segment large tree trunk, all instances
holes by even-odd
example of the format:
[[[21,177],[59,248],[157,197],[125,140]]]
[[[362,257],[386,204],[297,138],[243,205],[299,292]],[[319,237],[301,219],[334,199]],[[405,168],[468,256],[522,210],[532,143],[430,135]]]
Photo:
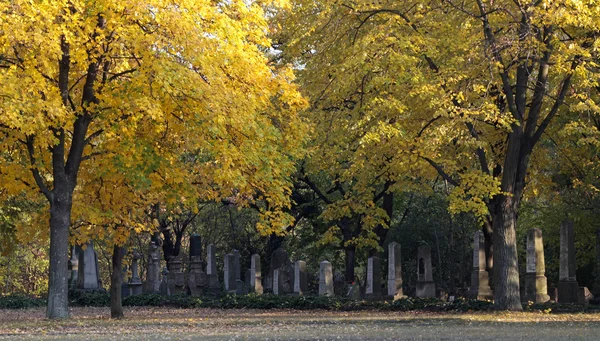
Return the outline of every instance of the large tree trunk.
[[[118,319],[123,318],[122,295],[122,261],[124,253],[124,249],[122,246],[114,245],[113,249],[112,260],[112,270],[111,279],[110,294],[111,314],[111,318]]]
[[[69,318],[68,301],[68,253],[69,247],[68,242],[72,199],[68,190],[60,191],[56,189],[53,196],[50,207],[50,247],[49,256],[50,262],[49,267],[48,300],[46,316],[50,319]]]
[[[488,272],[490,288],[494,289],[493,272],[494,274],[493,267],[493,228],[491,219],[486,219],[483,225],[482,230],[484,236],[485,244],[486,266],[486,271]]]
[[[345,255],[345,279],[346,283],[353,283],[355,280],[355,260],[356,256],[355,251],[355,246],[353,245],[349,245],[344,247]]]

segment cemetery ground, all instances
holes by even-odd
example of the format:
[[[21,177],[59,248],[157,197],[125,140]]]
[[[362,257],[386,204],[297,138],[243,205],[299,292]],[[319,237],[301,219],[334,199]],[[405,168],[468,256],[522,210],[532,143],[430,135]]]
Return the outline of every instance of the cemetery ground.
[[[566,314],[489,312],[443,313],[417,311],[409,312],[382,312],[374,311],[336,312],[321,310],[300,311],[296,310],[212,309],[177,309],[165,307],[126,307],[124,320],[110,320],[109,308],[75,307],[71,310],[72,319],[68,320],[51,321],[44,318],[44,307],[19,310],[0,310],[0,340],[597,340],[600,333],[600,313]]]

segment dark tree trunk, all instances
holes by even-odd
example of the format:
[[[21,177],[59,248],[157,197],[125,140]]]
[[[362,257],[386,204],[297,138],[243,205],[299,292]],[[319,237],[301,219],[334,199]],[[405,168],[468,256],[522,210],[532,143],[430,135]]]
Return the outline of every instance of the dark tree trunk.
[[[112,261],[112,270],[111,279],[110,294],[111,314],[111,318],[116,319],[123,318],[124,314],[122,304],[122,261],[124,254],[124,247],[116,245],[115,244],[113,248]]]
[[[493,276],[493,231],[492,221],[490,219],[486,219],[483,225],[482,230],[484,236],[485,242],[486,267],[487,273],[488,271],[489,281],[490,286],[493,290],[494,285]]]
[[[355,280],[355,256],[356,258],[355,250],[355,246],[353,245],[349,245],[344,248],[345,254],[345,279],[346,283],[353,283]]]
[[[69,247],[68,243],[70,220],[72,201],[70,191],[56,188],[51,202],[50,213],[50,246],[49,257],[50,261],[49,268],[48,295],[48,300],[46,316],[50,319],[69,318],[68,301],[68,253]]]
[[[600,297],[600,228],[596,230],[596,254],[595,271],[594,276],[593,291],[593,295],[596,297]]]

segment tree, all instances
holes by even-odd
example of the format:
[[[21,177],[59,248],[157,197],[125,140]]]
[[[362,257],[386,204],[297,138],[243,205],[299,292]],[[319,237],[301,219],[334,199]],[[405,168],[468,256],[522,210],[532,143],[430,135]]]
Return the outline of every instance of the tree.
[[[424,177],[441,176],[454,187],[450,208],[453,212],[472,211],[480,218],[488,237],[492,232],[495,305],[498,309],[520,310],[516,230],[519,209],[528,178],[532,153],[557,116],[565,112],[565,107],[585,100],[595,102],[586,95],[597,79],[594,56],[598,33],[598,12],[595,4],[570,1],[445,1],[433,3],[418,1],[360,3],[298,0],[281,20],[283,30],[279,41],[291,59],[304,67],[299,77],[315,112],[329,114],[325,119],[314,118],[318,124],[340,127],[341,133],[325,140],[329,143],[339,137],[353,142],[351,149],[341,145],[346,153],[361,152],[374,160],[392,160],[386,168],[354,158],[348,158],[348,169],[355,169],[351,177],[358,182],[362,170],[374,165],[374,174],[381,174],[385,168],[393,181],[400,174],[418,174]],[[327,136],[331,132],[325,128],[322,133]]]
[[[107,0],[92,2],[55,1],[43,3],[16,0],[0,3],[0,98],[1,170],[11,192],[42,193],[50,205],[50,264],[47,317],[67,318],[67,260],[69,229],[74,213],[85,211],[74,198],[87,195],[89,186],[95,185],[108,193],[102,184],[93,184],[84,177],[94,172],[103,172],[108,178],[123,176],[148,182],[161,182],[170,187],[194,187],[197,195],[208,200],[234,195],[241,204],[259,197],[269,203],[263,210],[263,230],[275,231],[286,225],[288,217],[280,210],[288,205],[288,174],[293,170],[293,158],[301,156],[304,126],[295,113],[304,101],[290,84],[291,72],[270,66],[263,52],[269,46],[266,23],[260,4],[235,1],[209,3],[188,1],[171,4],[159,0],[124,2]],[[86,161],[108,159],[107,168],[87,168]],[[177,163],[185,152],[194,154],[193,162],[182,166]],[[115,200],[121,206],[129,203]]]

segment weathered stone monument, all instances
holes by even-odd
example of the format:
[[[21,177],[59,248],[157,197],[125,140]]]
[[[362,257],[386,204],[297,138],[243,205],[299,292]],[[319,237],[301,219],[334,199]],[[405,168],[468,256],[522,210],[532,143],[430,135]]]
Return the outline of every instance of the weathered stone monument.
[[[393,242],[388,245],[388,296],[393,297],[394,300],[404,297],[403,292],[402,272],[401,257],[401,246],[397,242]]]
[[[569,220],[562,221],[560,232],[560,256],[559,271],[558,294],[558,303],[578,303],[578,293],[579,287],[576,278],[576,267],[573,222]]]
[[[79,251],[78,271],[77,280],[77,289],[84,290],[98,290],[102,288],[99,273],[97,255],[94,249],[93,242],[89,242],[84,249]]]
[[[208,285],[208,290],[210,294],[217,295],[221,292],[221,285],[218,277],[216,265],[216,248],[213,244],[209,244],[207,248],[207,268],[206,273]]]
[[[235,267],[235,263],[234,254],[230,253],[225,255],[224,262],[224,277],[225,291],[229,293],[236,293],[236,282]]]
[[[170,295],[177,295],[186,293],[184,274],[182,271],[182,264],[180,256],[172,256],[167,264],[168,270],[167,279],[168,291]]]
[[[428,246],[421,246],[418,248],[417,267],[417,278],[416,297],[436,297],[436,292],[435,283],[433,282],[433,278],[431,256],[431,248]]]
[[[545,263],[542,233],[540,229],[535,228],[529,230],[527,236],[526,259],[526,273],[524,279],[524,290],[523,301],[526,302],[530,301],[536,303],[543,303],[550,300],[547,287],[547,279],[545,276]]]
[[[200,236],[196,235],[192,235],[190,239],[190,271],[188,277],[188,293],[192,296],[198,296],[202,295],[205,288],[207,280],[206,275],[202,269],[202,253],[201,240]]]
[[[381,299],[381,266],[379,257],[374,256],[368,258],[367,265],[367,273],[365,294],[366,298],[373,299]]]
[[[325,260],[320,263],[319,282],[319,295],[329,296],[333,296],[334,294],[333,271],[332,264]]]
[[[142,283],[141,279],[139,275],[138,263],[141,258],[141,254],[136,250],[134,250],[132,256],[132,263],[131,265],[132,275],[128,282],[129,292],[130,295],[133,296],[142,294]]]
[[[489,285],[489,275],[486,269],[485,242],[484,236],[482,231],[478,231],[474,233],[473,252],[473,270],[471,276],[471,286],[469,291],[467,292],[467,296],[473,299],[484,300],[493,300],[493,294]]]
[[[263,294],[262,280],[261,265],[260,257],[257,253],[251,256],[250,279],[249,278],[250,288],[250,292],[255,293],[259,295]]]
[[[283,293],[282,284],[281,278],[282,276],[280,269],[275,269],[273,272],[273,282],[272,286],[273,286],[272,290],[274,295],[280,295]]]
[[[273,290],[273,282],[274,280],[273,273],[275,269],[279,269],[280,273],[279,284],[281,289],[279,293],[282,294],[287,294],[292,293],[293,289],[293,276],[294,270],[292,264],[286,251],[281,248],[279,248],[272,253],[269,271],[269,277],[265,284],[267,289]]]
[[[77,286],[78,272],[79,256],[79,252],[81,249],[77,246],[73,246],[71,249],[71,257],[68,262],[69,276],[70,274],[68,285],[69,289],[75,289]]]
[[[160,254],[158,246],[155,242],[151,241],[149,247],[147,264],[146,281],[144,284],[144,293],[160,293]]]
[[[164,267],[162,273],[162,279],[160,283],[159,289],[159,293],[164,296],[168,296],[172,294],[169,290],[168,281],[168,275],[169,271],[167,267]]]
[[[241,279],[241,270],[240,259],[240,255],[238,250],[234,250],[233,254],[234,260],[234,266],[235,286],[235,290],[236,294],[243,294],[244,288],[243,290],[244,285],[243,281]]]
[[[307,278],[306,265],[305,261],[300,260],[295,262],[294,271],[294,294],[301,296],[302,295],[306,295],[308,292]]]

